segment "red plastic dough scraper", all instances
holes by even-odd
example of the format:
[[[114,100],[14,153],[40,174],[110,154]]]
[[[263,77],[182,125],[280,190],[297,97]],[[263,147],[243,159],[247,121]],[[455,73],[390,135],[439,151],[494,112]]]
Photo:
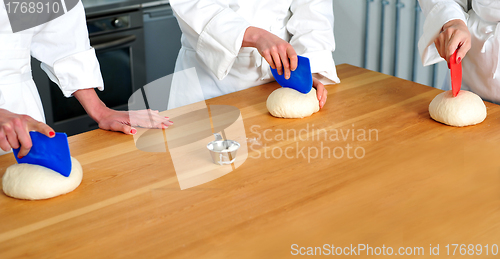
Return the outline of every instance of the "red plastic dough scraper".
[[[452,55],[450,59],[450,68],[451,78],[452,92],[454,97],[456,97],[460,91],[462,79],[462,68],[461,63],[456,63],[456,58],[458,50],[458,48]]]
[[[19,164],[23,163],[39,165],[46,167],[55,171],[66,177],[70,175],[72,167],[70,153],[67,136],[65,133],[57,133],[54,137],[50,138],[38,132],[31,131],[29,132],[32,142],[32,147],[27,155],[22,158],[18,158],[18,155],[20,148],[13,150],[16,159]]]

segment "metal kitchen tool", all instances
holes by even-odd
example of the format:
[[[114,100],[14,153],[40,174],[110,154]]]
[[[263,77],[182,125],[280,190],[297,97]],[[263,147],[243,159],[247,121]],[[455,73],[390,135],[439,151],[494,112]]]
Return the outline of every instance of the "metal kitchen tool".
[[[458,50],[458,48],[452,55],[450,59],[450,68],[451,78],[452,92],[454,97],[456,97],[460,91],[462,79],[462,68],[461,63],[456,63],[456,58]]]
[[[69,147],[66,133],[57,133],[54,137],[50,138],[38,132],[32,131],[29,132],[32,143],[32,147],[27,155],[19,159],[17,155],[18,155],[20,148],[13,150],[16,159],[19,164],[23,163],[39,165],[46,167],[55,171],[66,177],[70,175],[72,167]]]
[[[304,94],[311,92],[313,82],[312,77],[310,63],[309,59],[305,57],[298,56],[298,63],[297,67],[295,71],[291,71],[290,79],[286,80],[283,72],[282,75],[279,75],[276,69],[271,69],[273,75],[275,79],[282,87],[286,87],[294,89]]]
[[[230,164],[234,162],[236,157],[236,153],[240,146],[238,142],[231,140],[223,140],[220,134],[214,133],[215,141],[208,143],[207,147],[209,150],[212,157],[214,163],[220,165],[225,165]]]

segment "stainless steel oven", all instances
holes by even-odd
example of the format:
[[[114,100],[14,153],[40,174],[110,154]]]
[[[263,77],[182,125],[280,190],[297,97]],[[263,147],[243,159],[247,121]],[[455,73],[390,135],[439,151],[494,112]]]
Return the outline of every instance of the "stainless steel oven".
[[[143,15],[141,9],[135,9],[99,16],[87,17],[87,24],[91,45],[95,48],[104,82],[104,92],[96,91],[99,97],[108,107],[119,110],[126,110],[129,97],[137,90],[146,84],[144,39],[143,24]],[[98,128],[97,124],[86,113],[75,97],[65,98],[56,84],[51,81],[39,67],[39,62],[33,59],[32,67],[34,80],[38,87],[45,111],[47,123],[57,131],[66,132],[69,136]]]

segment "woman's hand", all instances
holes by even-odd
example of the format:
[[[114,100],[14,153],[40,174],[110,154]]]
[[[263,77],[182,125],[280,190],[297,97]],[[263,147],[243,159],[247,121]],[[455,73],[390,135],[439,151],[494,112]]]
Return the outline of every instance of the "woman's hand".
[[[434,42],[437,49],[441,57],[443,57],[447,62],[449,67],[450,62],[450,58],[453,53],[458,49],[456,62],[459,64],[471,47],[471,36],[466,24],[460,19],[455,19],[457,20],[452,20],[443,25],[442,31],[439,35]]]
[[[149,110],[127,111],[118,111],[107,108],[102,113],[96,120],[99,124],[99,128],[112,131],[118,131],[122,132],[126,134],[134,134],[138,131],[132,127],[154,128],[166,128],[173,124],[168,117],[161,116],[158,111]]]
[[[313,77],[313,87],[316,88],[317,96],[319,102],[320,110],[325,105],[327,98],[327,91],[323,84],[317,79]]]
[[[32,146],[32,142],[28,131],[37,131],[49,137],[54,137],[55,133],[53,129],[44,123],[38,121],[27,115],[16,114],[4,109],[0,109],[0,146],[3,151],[8,151],[12,148],[15,149],[20,147],[18,158],[22,158],[28,154]]]
[[[158,111],[149,110],[129,111],[119,111],[113,110],[105,106],[105,105],[98,97],[93,88],[89,89],[84,89],[76,91],[74,95],[82,105],[91,118],[96,121],[101,129],[113,131],[119,131],[128,134],[134,134],[138,131],[134,128],[135,126],[149,128],[166,128],[174,123],[168,120],[170,118],[159,115]]]
[[[291,72],[297,68],[298,60],[297,54],[293,48],[289,43],[275,35],[263,29],[250,26],[245,32],[242,47],[255,47],[273,69],[277,69],[278,74],[282,76],[284,69],[285,79],[289,79]]]

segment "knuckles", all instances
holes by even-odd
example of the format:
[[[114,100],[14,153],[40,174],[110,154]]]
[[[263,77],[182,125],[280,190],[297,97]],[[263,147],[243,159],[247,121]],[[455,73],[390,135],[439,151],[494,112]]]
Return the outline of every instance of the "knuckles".
[[[5,135],[5,133],[8,133],[13,132],[13,124],[12,122],[10,123],[3,123],[0,127],[2,134]]]
[[[27,143],[23,143],[22,145],[23,149],[28,149],[28,150],[32,148],[32,142],[30,141]]]
[[[281,44],[277,46],[278,51],[281,52],[285,52],[288,46],[287,44]]]
[[[443,37],[450,38],[453,34],[455,30],[450,28],[449,28],[445,30],[441,33],[440,37]]]

